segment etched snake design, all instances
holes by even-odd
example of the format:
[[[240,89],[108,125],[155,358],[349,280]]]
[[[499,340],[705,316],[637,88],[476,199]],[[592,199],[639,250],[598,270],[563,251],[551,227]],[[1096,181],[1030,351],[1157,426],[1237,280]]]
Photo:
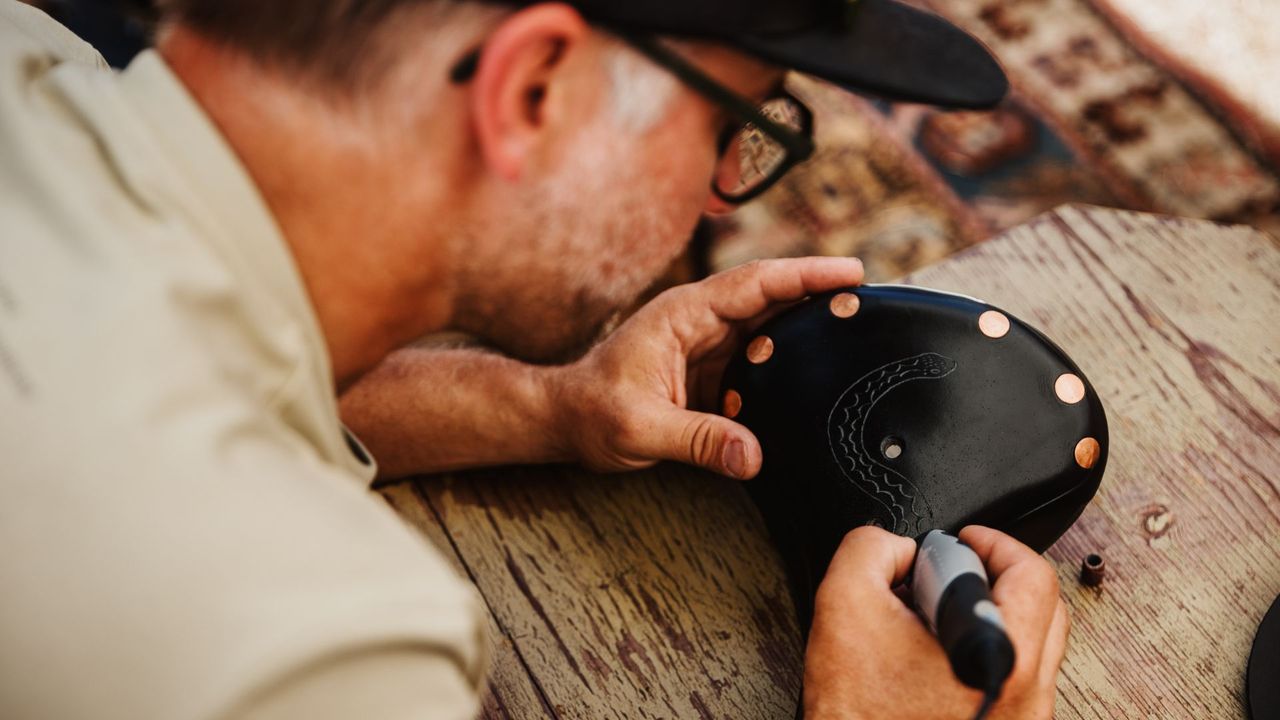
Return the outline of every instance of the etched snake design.
[[[829,415],[828,428],[831,451],[842,473],[854,486],[884,507],[888,514],[884,527],[900,535],[912,536],[932,528],[933,511],[928,502],[908,478],[880,462],[867,449],[864,435],[866,422],[875,405],[896,387],[915,380],[938,380],[952,373],[958,365],[954,360],[935,353],[926,353],[892,362],[870,372],[851,385],[838,399]]]

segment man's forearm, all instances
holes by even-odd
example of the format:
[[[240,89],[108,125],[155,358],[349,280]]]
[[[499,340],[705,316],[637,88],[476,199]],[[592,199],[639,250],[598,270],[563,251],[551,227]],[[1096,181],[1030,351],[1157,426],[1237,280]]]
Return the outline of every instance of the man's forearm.
[[[567,461],[572,459],[568,444],[563,440],[546,377],[552,371],[476,349],[431,349],[410,348],[396,352],[340,397],[342,421],[366,443],[379,463],[381,477],[393,477],[489,465]]]

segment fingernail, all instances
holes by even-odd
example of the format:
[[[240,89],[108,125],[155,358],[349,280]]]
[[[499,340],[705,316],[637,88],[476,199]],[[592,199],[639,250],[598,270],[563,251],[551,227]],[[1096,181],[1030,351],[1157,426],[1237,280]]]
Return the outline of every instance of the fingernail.
[[[741,440],[732,440],[725,448],[723,455],[724,465],[731,475],[740,478],[745,476],[747,469],[747,461],[745,445]]]

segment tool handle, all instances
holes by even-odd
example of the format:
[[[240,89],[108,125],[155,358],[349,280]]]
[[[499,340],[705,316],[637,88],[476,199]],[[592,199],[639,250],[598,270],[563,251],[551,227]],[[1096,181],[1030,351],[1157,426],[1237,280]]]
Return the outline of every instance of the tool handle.
[[[992,600],[985,569],[974,551],[953,536],[936,529],[921,540],[913,573],[912,589],[918,607],[943,646],[956,677],[966,685],[996,697],[1012,670],[1015,655],[998,608]]]

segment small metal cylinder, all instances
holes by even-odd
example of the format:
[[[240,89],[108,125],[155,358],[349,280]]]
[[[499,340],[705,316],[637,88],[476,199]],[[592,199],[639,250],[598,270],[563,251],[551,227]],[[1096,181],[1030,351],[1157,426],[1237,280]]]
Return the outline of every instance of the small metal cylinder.
[[[1098,586],[1104,581],[1106,570],[1105,561],[1100,554],[1089,554],[1083,559],[1080,577],[1081,583],[1092,588]]]

